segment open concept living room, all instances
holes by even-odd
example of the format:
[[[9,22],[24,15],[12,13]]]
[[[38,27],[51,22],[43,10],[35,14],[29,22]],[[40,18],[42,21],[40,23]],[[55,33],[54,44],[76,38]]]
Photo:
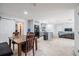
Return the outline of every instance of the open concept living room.
[[[78,44],[79,40],[79,3],[0,3],[0,56],[79,56],[79,42]]]

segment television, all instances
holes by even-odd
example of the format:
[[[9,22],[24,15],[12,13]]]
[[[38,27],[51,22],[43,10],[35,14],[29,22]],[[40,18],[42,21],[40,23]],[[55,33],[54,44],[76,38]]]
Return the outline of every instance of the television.
[[[72,28],[65,28],[64,31],[72,31]]]

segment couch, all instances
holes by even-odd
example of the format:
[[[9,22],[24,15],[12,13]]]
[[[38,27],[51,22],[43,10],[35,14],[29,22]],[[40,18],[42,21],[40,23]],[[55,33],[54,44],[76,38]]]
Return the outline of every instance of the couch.
[[[58,32],[58,34],[59,38],[63,38],[74,39],[74,32]]]
[[[7,42],[3,42],[1,43],[0,44],[0,56],[9,56],[13,55],[13,53]]]

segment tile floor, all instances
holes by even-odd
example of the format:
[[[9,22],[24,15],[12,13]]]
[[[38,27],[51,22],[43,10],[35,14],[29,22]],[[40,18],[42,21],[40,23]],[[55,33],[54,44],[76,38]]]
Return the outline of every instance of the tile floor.
[[[41,38],[38,39],[38,49],[39,50],[35,51],[35,56],[73,56],[74,52],[74,40],[70,39],[60,38],[55,38],[48,40],[43,40],[42,36]],[[17,55],[17,49],[16,47],[14,54],[14,56]],[[28,54],[28,56],[32,56],[32,52],[31,50]],[[24,53],[22,53],[22,56],[24,56]]]

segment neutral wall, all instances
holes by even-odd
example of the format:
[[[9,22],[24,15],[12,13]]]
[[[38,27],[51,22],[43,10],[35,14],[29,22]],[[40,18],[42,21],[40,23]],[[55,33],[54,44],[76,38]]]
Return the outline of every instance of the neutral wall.
[[[75,9],[75,53],[78,57],[79,55],[79,51],[78,53],[79,49],[79,7]]]
[[[0,22],[0,42],[6,42],[7,41],[8,43],[8,36],[9,38],[12,34],[13,31],[14,33],[15,29],[15,21],[11,20],[9,20],[1,19]]]
[[[57,30],[58,31],[64,31],[65,28],[72,28],[72,31],[74,31],[74,24],[72,23],[64,23],[62,24],[56,24]]]
[[[15,30],[15,23],[22,22],[23,22],[23,29],[24,33],[22,34],[26,35],[27,33],[27,19],[25,20],[20,20],[16,21],[12,20],[4,20],[6,19],[2,20],[4,19],[0,20],[0,42],[6,42],[7,41],[8,43],[8,37],[12,36],[12,34]]]
[[[54,35],[56,37],[58,37],[58,32],[62,31],[63,33],[64,31],[64,29],[67,28],[72,28],[73,33],[74,31],[74,23],[62,23],[58,24],[55,24],[54,27],[54,32],[55,30]]]

